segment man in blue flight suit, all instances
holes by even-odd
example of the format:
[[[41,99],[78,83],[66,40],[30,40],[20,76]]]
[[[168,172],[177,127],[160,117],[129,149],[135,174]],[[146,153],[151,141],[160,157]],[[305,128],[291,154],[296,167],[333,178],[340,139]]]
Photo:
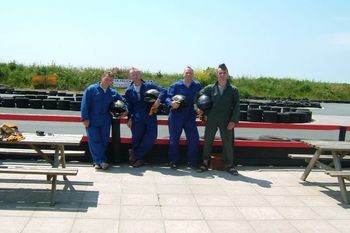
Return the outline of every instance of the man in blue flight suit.
[[[117,100],[125,101],[124,100],[121,95],[118,94],[116,90],[112,89],[111,85],[113,84],[114,74],[110,70],[101,76],[101,81],[91,85],[86,89],[83,95],[81,105],[81,119],[85,127],[87,132],[89,149],[92,156],[93,162],[95,169],[108,169],[107,156],[106,154],[108,146],[110,134],[110,130],[112,118],[109,112],[110,105]],[[124,112],[120,117],[125,117],[128,112]]]
[[[194,103],[201,89],[201,84],[197,81],[193,80],[193,69],[190,67],[185,67],[182,79],[174,83],[169,87],[166,100],[166,104],[171,107],[169,115],[169,122],[168,120],[170,137],[169,152],[169,164],[171,168],[176,169],[180,158],[179,149],[179,139],[184,129],[187,141],[187,165],[193,168],[197,166],[199,139],[198,130],[196,124],[196,112],[194,108]],[[184,96],[185,101],[178,101],[179,94],[182,100]]]
[[[151,82],[146,82],[141,79],[141,71],[133,67],[129,72],[130,78],[132,82],[127,89],[125,93],[126,101],[128,105],[129,113],[128,127],[131,129],[132,135],[132,149],[129,149],[129,163],[134,167],[139,167],[143,165],[147,154],[151,149],[157,137],[157,117],[154,111],[160,106],[162,98],[165,98],[165,89]],[[144,100],[146,91],[156,88],[160,93],[158,98],[154,100],[154,103],[148,103]]]

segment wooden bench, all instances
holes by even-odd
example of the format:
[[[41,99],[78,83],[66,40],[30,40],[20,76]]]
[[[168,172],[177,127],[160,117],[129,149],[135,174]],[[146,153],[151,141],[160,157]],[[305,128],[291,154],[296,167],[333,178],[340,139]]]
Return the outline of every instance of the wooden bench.
[[[321,169],[328,170],[334,170],[334,165],[333,156],[331,155],[320,155],[319,159],[315,162],[315,166]],[[295,159],[304,159],[306,163],[309,163],[312,158],[313,158],[314,154],[288,154],[288,157]],[[350,156],[345,156],[341,158],[343,159],[341,160],[350,160]],[[324,163],[319,160],[330,160],[329,164]]]
[[[38,156],[38,152],[33,149],[29,149],[13,148],[0,148],[0,154],[15,155],[23,155]],[[64,150],[66,151],[64,152],[66,156],[83,156],[85,155],[85,151],[68,150]],[[45,149],[43,149],[42,152],[47,155],[53,156],[55,154],[55,150]]]
[[[302,159],[309,160],[315,155],[313,154],[288,154],[288,157],[295,159]],[[324,160],[331,160],[333,159],[332,155],[320,155],[319,159]],[[350,156],[345,156],[341,159],[347,160],[350,160]]]
[[[336,177],[338,178],[341,194],[342,197],[344,202],[347,204],[348,204],[348,196],[345,183],[345,179],[349,180],[350,178],[350,171],[325,171],[326,174],[332,177]]]
[[[50,176],[52,177],[51,182],[50,201],[50,205],[54,205],[55,203],[55,198],[57,181],[57,177],[58,175],[69,176],[76,176],[78,172],[78,169],[56,168],[48,168],[26,167],[15,167],[0,165],[0,173],[22,174],[41,175],[45,175]],[[73,186],[72,186],[68,180],[65,180],[65,186],[67,186],[72,190],[74,190]]]

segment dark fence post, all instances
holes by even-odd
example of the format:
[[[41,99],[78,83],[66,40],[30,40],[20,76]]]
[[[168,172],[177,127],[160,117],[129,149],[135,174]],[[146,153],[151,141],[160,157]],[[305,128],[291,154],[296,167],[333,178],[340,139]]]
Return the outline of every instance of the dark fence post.
[[[110,161],[114,163],[120,163],[121,161],[121,153],[120,149],[121,145],[120,134],[120,120],[118,119],[114,119],[113,117],[112,122],[112,140],[111,144],[112,148],[112,152],[111,156]]]
[[[345,141],[346,133],[346,129],[348,128],[344,126],[340,126],[339,131],[339,135],[338,140],[341,141]]]

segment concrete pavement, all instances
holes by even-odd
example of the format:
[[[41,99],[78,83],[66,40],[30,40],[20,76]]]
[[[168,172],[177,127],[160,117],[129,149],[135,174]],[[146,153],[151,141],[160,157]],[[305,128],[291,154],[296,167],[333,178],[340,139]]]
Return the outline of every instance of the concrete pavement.
[[[241,176],[234,177],[225,172],[211,171],[200,174],[183,166],[177,170],[155,165],[149,165],[139,168],[132,168],[125,164],[111,167],[106,171],[95,171],[90,164],[70,162],[67,167],[79,168],[78,176],[69,178],[76,190],[63,190],[63,181],[58,185],[57,204],[51,208],[48,203],[49,185],[44,177],[26,175],[0,174],[0,232],[9,233],[64,233],[143,232],[202,232],[237,232],[241,233],[252,232],[328,232],[350,232],[350,205],[342,205],[336,178],[329,177],[320,170],[313,171],[306,182],[301,182],[299,178],[304,168],[246,167],[238,167]],[[47,166],[42,161],[0,161],[5,165],[22,165]]]

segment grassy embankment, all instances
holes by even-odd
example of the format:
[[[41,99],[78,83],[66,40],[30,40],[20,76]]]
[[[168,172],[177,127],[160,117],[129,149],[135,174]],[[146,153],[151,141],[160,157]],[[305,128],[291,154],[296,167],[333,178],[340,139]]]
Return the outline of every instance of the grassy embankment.
[[[336,83],[316,82],[305,80],[300,80],[289,78],[259,77],[260,78],[246,77],[236,77],[234,76],[232,80],[234,85],[238,87],[242,98],[254,97],[269,98],[283,98],[318,100],[350,101],[350,84],[342,83],[344,84]],[[16,88],[34,88],[32,84],[32,76],[37,75],[57,75],[58,79],[57,87],[54,89],[73,91],[82,91],[90,84],[98,81],[101,75],[105,71],[101,68],[86,68],[66,67],[54,65],[42,66],[44,65],[32,65],[28,66],[12,62],[10,63],[0,63],[0,84],[4,84]],[[167,87],[173,82],[181,78],[181,74],[168,74],[144,72],[143,79],[148,80],[152,80],[158,84]],[[209,68],[205,70],[195,70],[195,76],[204,86],[215,81],[216,79],[214,68]],[[127,78],[127,70],[121,70],[116,74],[121,78]]]

